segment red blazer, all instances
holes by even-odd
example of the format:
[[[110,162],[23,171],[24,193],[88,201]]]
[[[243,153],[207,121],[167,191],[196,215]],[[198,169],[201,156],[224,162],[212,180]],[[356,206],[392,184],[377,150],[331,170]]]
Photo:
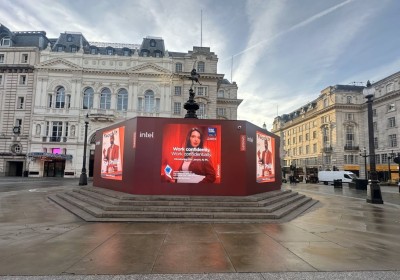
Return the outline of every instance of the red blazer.
[[[115,145],[110,146],[107,150],[107,153],[105,159],[108,160],[118,160],[119,158],[119,146],[114,144]]]

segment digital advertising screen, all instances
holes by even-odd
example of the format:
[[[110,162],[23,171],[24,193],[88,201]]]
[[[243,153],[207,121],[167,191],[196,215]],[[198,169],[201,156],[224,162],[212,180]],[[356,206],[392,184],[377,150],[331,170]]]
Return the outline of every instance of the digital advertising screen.
[[[163,129],[161,173],[161,181],[172,183],[210,183],[219,184],[221,181],[221,125],[166,124]]]
[[[102,136],[102,154],[101,173],[101,177],[107,179],[122,180],[123,163],[124,139],[124,133],[125,127],[120,127],[104,132]]]
[[[275,182],[275,139],[261,132],[256,131],[256,179],[257,183]]]

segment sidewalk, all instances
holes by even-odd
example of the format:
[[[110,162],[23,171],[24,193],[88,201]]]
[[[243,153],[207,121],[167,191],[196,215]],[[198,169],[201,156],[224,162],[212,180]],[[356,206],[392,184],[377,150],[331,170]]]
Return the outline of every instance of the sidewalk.
[[[294,186],[284,185],[319,200],[319,204],[293,221],[282,224],[162,224],[140,223],[86,223],[49,200],[48,195],[72,186],[63,186],[60,180],[60,186],[0,193],[0,279],[21,279],[20,275],[43,275],[41,278],[24,277],[24,279],[303,279],[400,279],[400,194],[382,188],[385,205],[375,205],[366,203],[362,193],[353,193],[346,186],[337,190],[332,186],[301,184]],[[392,201],[386,203],[387,194]]]

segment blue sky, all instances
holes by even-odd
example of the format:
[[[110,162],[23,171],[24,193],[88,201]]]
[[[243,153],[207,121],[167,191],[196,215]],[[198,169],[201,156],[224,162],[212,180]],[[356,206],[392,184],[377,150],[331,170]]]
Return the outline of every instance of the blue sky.
[[[238,118],[247,120],[261,126],[264,122],[271,128],[274,117],[294,110],[317,97],[321,90],[332,85],[356,82],[377,81],[400,70],[400,1],[396,0],[207,0],[200,1],[186,0],[120,0],[116,1],[88,0],[37,0],[33,1],[13,0],[0,0],[0,21],[14,31],[45,30],[50,39],[65,31],[82,32],[89,41],[129,43],[140,43],[147,35],[163,37],[167,50],[185,52],[200,44],[200,11],[203,10],[203,46],[209,46],[219,57],[218,73],[222,73],[231,81],[231,67],[234,81],[239,85],[238,97],[245,100],[239,107]]]

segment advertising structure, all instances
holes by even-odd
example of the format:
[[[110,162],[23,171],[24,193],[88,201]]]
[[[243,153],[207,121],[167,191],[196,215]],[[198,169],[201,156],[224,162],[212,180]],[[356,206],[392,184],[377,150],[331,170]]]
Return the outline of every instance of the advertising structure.
[[[101,173],[101,177],[107,179],[122,180],[123,163],[124,147],[124,135],[125,127],[119,127],[102,133],[102,156]]]
[[[171,183],[208,183],[219,184],[221,181],[221,125],[166,124],[163,129],[161,173],[161,181]]]
[[[261,132],[256,131],[256,162],[257,160],[256,169],[256,181],[259,183],[271,182],[275,182],[275,139]]]

